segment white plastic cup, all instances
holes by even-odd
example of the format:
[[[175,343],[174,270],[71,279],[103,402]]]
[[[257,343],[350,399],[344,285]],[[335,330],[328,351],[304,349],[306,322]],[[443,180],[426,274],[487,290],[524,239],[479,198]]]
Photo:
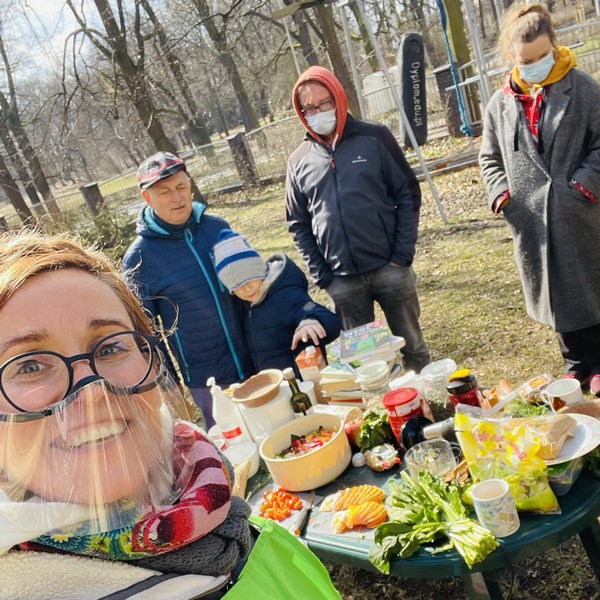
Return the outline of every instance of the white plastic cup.
[[[501,479],[489,479],[476,484],[472,489],[472,497],[475,510],[479,522],[485,527],[496,537],[506,537],[516,532],[519,528],[520,522],[515,503],[507,482]]]
[[[585,401],[583,395],[580,382],[576,379],[561,379],[551,383],[542,391],[540,395],[544,402],[548,404],[556,411],[566,405],[570,405]]]

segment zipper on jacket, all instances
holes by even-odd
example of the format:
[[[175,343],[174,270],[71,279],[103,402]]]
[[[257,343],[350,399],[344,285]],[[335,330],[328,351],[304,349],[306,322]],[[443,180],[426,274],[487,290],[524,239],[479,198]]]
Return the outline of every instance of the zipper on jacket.
[[[195,257],[202,271],[206,281],[208,284],[218,312],[222,328],[225,334],[226,339],[239,376],[240,380],[244,380],[244,373],[238,357],[229,331],[226,322],[218,297],[217,293],[204,264],[203,263],[192,243],[192,235],[190,229],[185,229],[185,239],[188,246]]]
[[[229,292],[225,287],[218,276],[214,255],[214,250],[210,249],[209,254],[213,268],[217,281],[218,282],[220,291],[223,292],[227,291],[229,294]]]
[[[355,272],[357,271],[356,262],[352,255],[351,247],[349,242],[348,237],[342,216],[340,204],[339,199],[339,194],[337,176],[333,154],[333,151],[327,150],[329,157],[329,161],[333,171],[335,188],[336,192],[336,203],[341,227],[343,231],[349,256],[353,264]]]
[[[175,340],[180,356],[183,361],[185,368],[185,379],[187,384],[190,384],[189,366],[181,345],[177,329],[174,330],[173,336]]]

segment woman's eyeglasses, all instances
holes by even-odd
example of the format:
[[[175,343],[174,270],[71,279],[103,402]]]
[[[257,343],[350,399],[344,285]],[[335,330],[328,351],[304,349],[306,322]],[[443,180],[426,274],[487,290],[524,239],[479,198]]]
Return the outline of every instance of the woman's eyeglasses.
[[[87,361],[96,377],[105,380],[115,389],[126,389],[150,383],[157,377],[158,338],[136,331],[121,331],[104,337],[97,341],[89,352],[67,357],[52,351],[34,351],[21,354],[10,359],[0,366],[0,390],[10,406],[21,413],[42,412],[59,403],[73,392],[74,375],[73,364],[80,361]],[[13,412],[1,409],[2,398],[0,398],[0,412]],[[83,381],[90,382],[89,376]]]

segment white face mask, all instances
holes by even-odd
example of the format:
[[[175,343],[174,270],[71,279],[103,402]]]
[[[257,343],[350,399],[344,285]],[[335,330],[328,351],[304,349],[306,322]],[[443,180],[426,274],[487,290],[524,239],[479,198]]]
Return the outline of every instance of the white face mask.
[[[518,69],[522,80],[532,83],[539,83],[545,80],[550,72],[555,62],[553,53],[552,51],[535,63],[524,65],[519,65]]]
[[[318,135],[329,135],[335,130],[337,122],[336,115],[336,108],[323,112],[318,112],[314,115],[310,116],[306,115],[306,120],[309,127]]]

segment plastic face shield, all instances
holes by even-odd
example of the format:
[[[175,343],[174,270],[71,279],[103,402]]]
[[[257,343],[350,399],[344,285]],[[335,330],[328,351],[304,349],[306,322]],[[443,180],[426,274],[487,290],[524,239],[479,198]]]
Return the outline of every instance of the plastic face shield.
[[[108,531],[129,526],[141,518],[172,504],[179,496],[189,481],[193,467],[186,463],[174,450],[174,423],[178,415],[185,414],[184,402],[179,390],[160,361],[156,360],[145,382],[135,387],[120,387],[98,378],[73,391],[49,410],[26,414],[14,410],[4,401],[0,415],[0,490],[14,514],[18,514],[18,504],[44,522],[38,527],[46,532],[76,524],[77,534],[83,535]]]

